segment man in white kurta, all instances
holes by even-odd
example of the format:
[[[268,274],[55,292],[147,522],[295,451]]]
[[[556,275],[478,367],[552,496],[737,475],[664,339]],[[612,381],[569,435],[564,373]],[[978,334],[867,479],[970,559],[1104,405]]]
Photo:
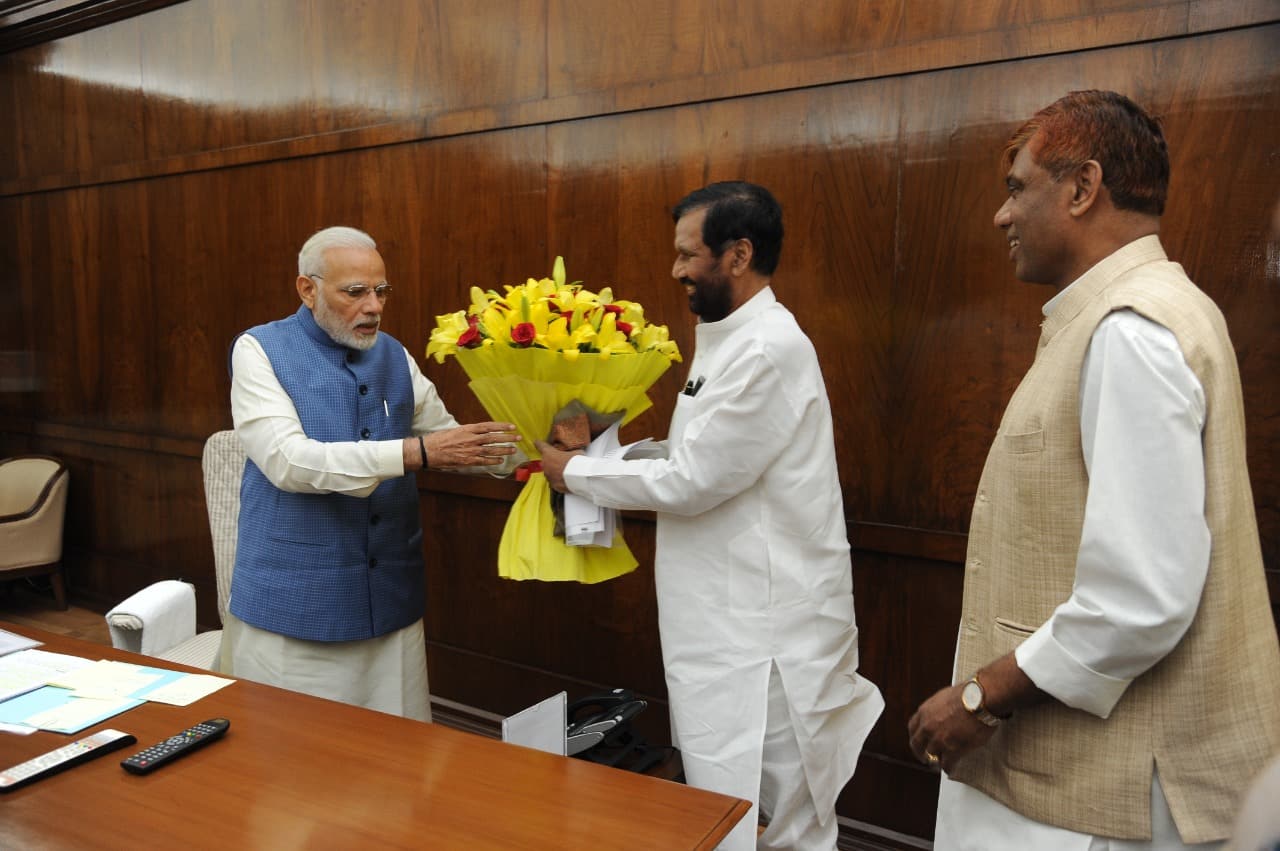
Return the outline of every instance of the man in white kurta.
[[[836,838],[835,800],[853,772],[862,743],[884,706],[876,686],[857,675],[858,651],[849,551],[828,400],[814,347],[769,287],[782,237],[780,208],[765,189],[727,182],[694,192],[676,207],[676,278],[687,286],[692,310],[700,316],[688,384],[677,400],[663,460],[609,460],[567,455],[542,443],[544,471],[553,487],[590,498],[599,506],[657,511],[656,581],[660,630],[675,740],[690,784],[753,801],[769,825],[758,841],[761,848],[832,849]],[[756,806],[720,847],[734,850],[756,847]]]

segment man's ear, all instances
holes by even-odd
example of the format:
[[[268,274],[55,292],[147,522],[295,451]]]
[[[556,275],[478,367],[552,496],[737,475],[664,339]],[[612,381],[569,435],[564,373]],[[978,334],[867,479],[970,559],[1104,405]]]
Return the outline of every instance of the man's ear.
[[[1076,169],[1073,179],[1073,190],[1070,207],[1070,215],[1077,217],[1082,216],[1092,208],[1105,190],[1103,186],[1103,175],[1101,165],[1095,160],[1088,160]]]
[[[310,309],[314,309],[316,297],[316,283],[313,278],[303,275],[299,275],[296,280],[296,288],[301,301]]]
[[[738,238],[731,249],[730,269],[731,274],[738,275],[744,274],[750,267],[754,252],[754,246],[748,238]]]

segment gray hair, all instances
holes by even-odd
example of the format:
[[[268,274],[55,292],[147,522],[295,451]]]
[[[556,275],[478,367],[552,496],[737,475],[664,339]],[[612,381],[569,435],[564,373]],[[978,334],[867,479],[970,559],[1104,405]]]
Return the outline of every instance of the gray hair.
[[[376,251],[376,242],[366,233],[355,228],[343,226],[333,226],[318,231],[305,242],[298,256],[298,272],[300,276],[314,275],[323,277],[326,271],[324,256],[324,252],[333,248],[364,248]]]

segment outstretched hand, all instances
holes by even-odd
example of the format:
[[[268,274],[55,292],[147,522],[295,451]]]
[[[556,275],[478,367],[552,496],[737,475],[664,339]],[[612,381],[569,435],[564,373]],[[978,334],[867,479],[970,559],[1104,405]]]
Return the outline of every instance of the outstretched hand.
[[[422,435],[427,454],[428,466],[432,469],[497,465],[516,451],[515,442],[521,439],[513,424],[496,422],[479,422]]]

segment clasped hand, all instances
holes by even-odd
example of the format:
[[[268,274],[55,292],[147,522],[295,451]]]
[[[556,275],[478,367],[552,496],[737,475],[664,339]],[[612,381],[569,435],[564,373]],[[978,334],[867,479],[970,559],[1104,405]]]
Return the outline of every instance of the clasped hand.
[[[566,451],[561,449],[546,441],[538,440],[534,444],[541,456],[541,469],[547,481],[551,488],[561,493],[569,493],[568,489],[564,479],[564,470],[567,464],[574,456],[583,454],[582,450]]]

